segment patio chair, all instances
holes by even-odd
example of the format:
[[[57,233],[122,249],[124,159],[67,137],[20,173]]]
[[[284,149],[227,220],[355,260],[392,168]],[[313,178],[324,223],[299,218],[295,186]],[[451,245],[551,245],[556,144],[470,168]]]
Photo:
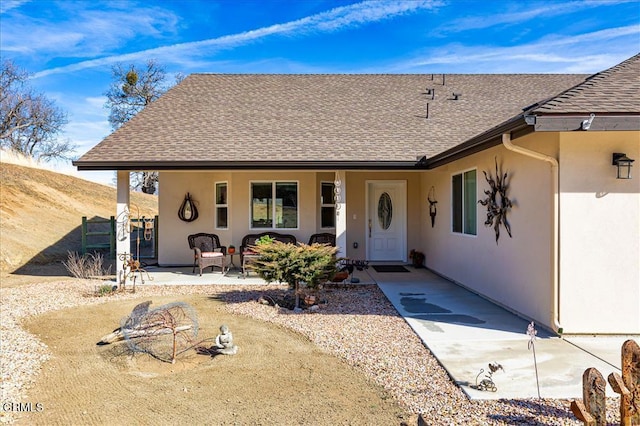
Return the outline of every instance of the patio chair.
[[[311,236],[308,244],[311,245],[315,243],[320,244],[325,244],[336,247],[336,238],[335,234],[329,233],[317,233],[312,235]]]
[[[194,250],[194,263],[192,273],[195,273],[196,264],[199,268],[200,274],[201,277],[203,269],[210,266],[212,271],[215,266],[220,268],[223,275],[225,273],[226,261],[226,246],[221,246],[218,235],[205,233],[198,233],[187,236],[190,249]]]
[[[262,237],[267,235],[276,240],[285,243],[296,244],[297,242],[295,236],[288,234],[282,234],[269,231],[257,234],[249,234],[244,236],[242,242],[240,249],[240,264],[241,262],[243,276],[246,277],[248,273],[247,265],[259,257],[251,248]]]

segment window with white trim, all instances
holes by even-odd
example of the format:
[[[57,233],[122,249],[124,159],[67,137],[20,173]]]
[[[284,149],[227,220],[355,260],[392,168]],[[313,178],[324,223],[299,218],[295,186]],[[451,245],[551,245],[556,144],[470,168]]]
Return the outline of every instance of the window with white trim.
[[[228,187],[227,182],[215,182],[215,227],[218,229],[228,229]]]
[[[477,235],[477,196],[476,169],[457,174],[452,176],[452,231],[455,233],[462,233],[470,235]]]
[[[335,228],[336,210],[335,201],[336,203],[335,190],[335,184],[332,182],[321,182],[321,210],[320,214],[321,220],[321,228]]]
[[[251,182],[251,229],[294,229],[298,228],[298,182]]]

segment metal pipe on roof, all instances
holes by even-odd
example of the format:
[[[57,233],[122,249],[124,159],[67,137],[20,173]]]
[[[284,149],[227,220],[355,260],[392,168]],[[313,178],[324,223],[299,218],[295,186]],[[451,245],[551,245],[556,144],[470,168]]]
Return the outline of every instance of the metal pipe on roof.
[[[553,235],[552,254],[553,258],[552,265],[553,270],[552,275],[552,295],[553,293],[551,320],[553,328],[557,333],[562,334],[563,328],[560,323],[559,286],[560,286],[559,271],[559,164],[556,158],[529,149],[514,145],[511,141],[511,134],[507,132],[502,134],[502,142],[506,149],[533,158],[550,163],[552,175],[552,184],[554,192],[553,197]]]

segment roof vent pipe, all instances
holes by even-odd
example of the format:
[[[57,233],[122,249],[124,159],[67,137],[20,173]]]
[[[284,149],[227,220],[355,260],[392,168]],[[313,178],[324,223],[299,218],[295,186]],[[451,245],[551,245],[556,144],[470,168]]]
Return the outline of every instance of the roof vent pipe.
[[[553,216],[552,220],[553,230],[552,253],[552,292],[553,296],[552,303],[551,321],[553,327],[558,334],[563,334],[563,328],[560,323],[559,285],[560,287],[559,272],[559,165],[557,160],[553,157],[512,144],[510,132],[502,134],[502,142],[506,149],[536,159],[550,163],[551,167],[553,196]]]

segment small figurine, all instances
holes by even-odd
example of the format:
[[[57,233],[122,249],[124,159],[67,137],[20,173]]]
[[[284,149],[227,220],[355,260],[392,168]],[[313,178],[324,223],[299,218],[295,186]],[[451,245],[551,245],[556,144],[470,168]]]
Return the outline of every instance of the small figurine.
[[[504,371],[504,369],[499,363],[496,362],[488,364],[489,370],[488,374],[485,374],[485,378],[478,384],[478,378],[486,371],[482,368],[476,378],[476,385],[472,387],[481,391],[486,391],[497,392],[497,387],[492,378],[493,374],[497,371],[500,370]]]
[[[217,354],[232,355],[236,354],[238,350],[237,346],[233,344],[233,337],[227,325],[224,324],[220,326],[220,334],[216,338],[215,345],[211,349]]]

